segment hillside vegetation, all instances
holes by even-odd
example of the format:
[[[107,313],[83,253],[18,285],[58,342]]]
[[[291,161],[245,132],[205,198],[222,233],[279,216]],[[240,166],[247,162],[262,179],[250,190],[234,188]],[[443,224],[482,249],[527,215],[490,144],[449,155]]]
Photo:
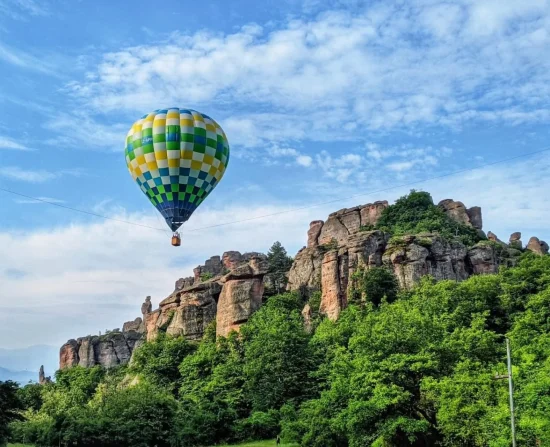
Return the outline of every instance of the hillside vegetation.
[[[298,293],[274,294],[241,328],[241,333],[217,339],[212,325],[199,343],[162,335],[138,348],[130,365],[109,369],[76,367],[56,372],[56,382],[45,386],[29,385],[19,390],[24,420],[10,422],[11,442],[32,442],[38,446],[66,445],[120,447],[208,446],[258,440],[272,440],[279,433],[285,442],[307,447],[365,447],[439,446],[506,447],[512,444],[507,381],[494,380],[495,373],[506,374],[505,336],[510,338],[512,347],[518,445],[550,445],[550,256],[538,256],[526,251],[517,266],[502,268],[498,274],[474,276],[463,282],[439,281],[426,276],[412,290],[398,291],[393,274],[382,267],[360,272],[348,306],[335,323],[318,315],[319,295],[315,293],[309,300],[315,316],[309,331],[305,329],[301,311],[305,303]],[[385,226],[411,231],[404,219],[388,211]],[[423,207],[439,223],[438,214],[428,205]]]

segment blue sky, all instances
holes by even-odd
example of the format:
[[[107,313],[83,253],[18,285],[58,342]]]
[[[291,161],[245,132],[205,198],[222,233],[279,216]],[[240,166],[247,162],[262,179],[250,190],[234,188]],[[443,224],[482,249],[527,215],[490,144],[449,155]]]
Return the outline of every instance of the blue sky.
[[[214,117],[227,132],[232,158],[223,180],[183,229],[184,246],[173,250],[166,233],[99,219],[0,192],[0,244],[4,255],[0,261],[0,346],[11,347],[13,330],[26,333],[16,344],[53,343],[118,325],[136,316],[145,294],[157,302],[170,293],[176,278],[189,275],[198,262],[227,250],[265,251],[279,239],[292,255],[305,243],[309,220],[322,219],[336,209],[383,199],[393,200],[409,191],[410,185],[371,195],[365,193],[418,181],[550,147],[550,4],[548,0],[380,1],[339,0],[235,1],[165,1],[155,6],[150,2],[0,0],[0,187],[107,216],[156,227],[165,225],[126,171],[123,154],[125,134],[135,119],[154,109],[174,106],[194,108]],[[524,243],[533,235],[550,241],[549,155],[544,153],[413,186],[431,192],[435,200],[450,198],[483,208],[485,227],[505,240],[513,231],[523,231]],[[188,230],[273,213],[335,199],[336,203],[193,233]]]

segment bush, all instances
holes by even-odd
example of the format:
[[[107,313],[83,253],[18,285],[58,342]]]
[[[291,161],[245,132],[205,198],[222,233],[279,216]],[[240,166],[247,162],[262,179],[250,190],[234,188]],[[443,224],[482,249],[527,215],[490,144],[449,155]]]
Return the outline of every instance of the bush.
[[[352,279],[353,286],[350,292],[350,302],[358,303],[363,301],[372,303],[375,306],[379,306],[384,298],[389,303],[394,302],[397,297],[399,286],[396,278],[393,272],[385,267],[372,267],[367,270],[360,268],[353,274]]]

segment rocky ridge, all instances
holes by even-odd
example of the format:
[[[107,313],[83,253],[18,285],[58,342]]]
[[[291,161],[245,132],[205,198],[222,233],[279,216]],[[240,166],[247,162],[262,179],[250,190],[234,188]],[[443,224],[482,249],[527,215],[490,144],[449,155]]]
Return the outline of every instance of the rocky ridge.
[[[484,240],[471,247],[466,246],[457,240],[448,241],[436,233],[425,233],[392,238],[390,234],[377,230],[372,230],[389,202],[384,201],[353,208],[340,210],[329,215],[326,221],[312,221],[308,233],[308,244],[299,251],[289,273],[289,290],[309,294],[315,291],[322,291],[320,312],[335,320],[347,304],[348,293],[352,283],[351,278],[356,270],[384,266],[393,270],[401,288],[411,288],[423,275],[431,275],[437,280],[466,280],[470,275],[496,273],[501,265],[511,266],[515,264],[522,251],[521,233],[513,233],[508,244],[503,243],[490,231],[486,237],[482,229],[483,223],[481,207],[466,208],[462,202],[446,199],[437,205],[455,221],[476,229]],[[525,249],[541,255],[548,253],[548,243],[532,237]]]
[[[153,310],[150,295],[146,298],[141,308],[142,316],[125,323],[122,330],[116,329],[103,335],[82,337],[70,340],[60,348],[60,369],[79,365],[85,367],[100,365],[107,368],[128,363],[134,350],[146,340],[153,340],[161,331],[173,336],[181,335],[190,340],[196,340],[202,337],[206,328],[212,321],[216,320],[217,335],[225,336],[232,330],[237,330],[261,306],[264,287],[264,277],[267,272],[267,257],[260,253],[242,253],[231,251],[219,256],[211,257],[205,264],[194,269],[194,277],[181,278],[176,281],[174,291],[166,298],[160,302],[158,309]]]
[[[347,305],[349,291],[353,284],[353,275],[357,270],[385,266],[393,270],[401,288],[409,288],[424,275],[431,275],[437,280],[448,279],[462,281],[473,275],[496,273],[501,265],[514,266],[523,249],[520,232],[512,234],[507,245],[491,232],[485,236],[481,209],[477,207],[466,208],[462,202],[446,199],[437,204],[452,219],[477,230],[484,240],[471,247],[467,247],[457,240],[446,240],[436,233],[425,233],[396,237],[378,230],[373,230],[388,202],[380,201],[331,213],[326,221],[318,220],[311,222],[307,235],[307,245],[298,252],[288,275],[288,290],[297,291],[306,296],[315,291],[321,291],[321,303],[319,312],[335,320]],[[230,331],[239,329],[261,305],[268,268],[267,257],[260,253],[244,253],[229,251],[220,256],[214,256],[193,270],[193,276],[177,279],[173,293],[159,303],[158,309],[152,310],[151,297],[147,297],[141,308],[143,317],[124,323],[122,331],[117,329],[102,335],[71,339],[60,349],[60,369],[77,365],[88,367],[98,365],[110,367],[129,362],[135,348],[147,340],[153,340],[161,332],[173,335],[181,335],[190,340],[200,339],[208,325],[215,320],[217,336],[227,336]],[[524,248],[540,255],[548,254],[548,244],[533,236]],[[311,327],[312,309],[307,304],[302,313],[307,328]]]

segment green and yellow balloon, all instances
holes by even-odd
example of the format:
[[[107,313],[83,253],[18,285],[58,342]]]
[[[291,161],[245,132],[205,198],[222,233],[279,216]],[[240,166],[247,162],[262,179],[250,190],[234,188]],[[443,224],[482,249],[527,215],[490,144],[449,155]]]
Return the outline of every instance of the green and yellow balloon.
[[[212,191],[222,178],[228,165],[230,150],[227,138],[223,130],[216,121],[204,114],[190,109],[169,108],[156,110],[143,116],[133,124],[126,138],[125,158],[130,173],[143,192],[162,215],[173,232],[189,219],[193,213]]]

